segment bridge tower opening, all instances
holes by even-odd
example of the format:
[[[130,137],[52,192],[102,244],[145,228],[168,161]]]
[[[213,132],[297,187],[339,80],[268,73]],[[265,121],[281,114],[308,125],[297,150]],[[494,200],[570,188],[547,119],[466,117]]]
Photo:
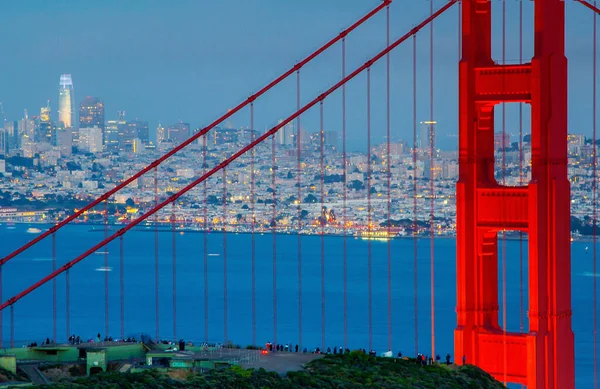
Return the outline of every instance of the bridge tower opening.
[[[534,0],[535,45],[532,62],[515,65],[500,65],[493,62],[491,55],[491,0],[462,0],[462,57],[459,67],[459,177],[457,188],[457,325],[455,332],[455,358],[459,364],[465,356],[467,363],[479,366],[500,380],[526,385],[528,389],[574,389],[574,337],[571,327],[570,203],[570,187],[567,175],[567,62],[564,52],[564,0]],[[528,234],[529,333],[505,333],[499,325],[497,231],[520,230]],[[531,104],[532,173],[530,182],[524,187],[503,187],[494,178],[494,106],[503,103],[521,102]]]

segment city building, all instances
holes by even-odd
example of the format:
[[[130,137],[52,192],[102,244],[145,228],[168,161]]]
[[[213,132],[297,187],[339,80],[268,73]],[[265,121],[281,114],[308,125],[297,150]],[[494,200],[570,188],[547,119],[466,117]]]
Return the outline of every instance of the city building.
[[[190,134],[190,125],[187,123],[180,123],[182,122],[176,124],[168,126],[167,131],[167,136],[168,140],[169,140],[175,144],[179,144],[185,141],[189,138]]]
[[[498,132],[500,133],[495,133],[494,138],[494,148],[497,150],[501,150],[506,148],[510,148],[511,144],[510,142],[511,138],[510,139],[510,134],[506,132],[502,133],[503,132]]]
[[[73,125],[74,101],[74,90],[71,74],[64,74],[60,76],[58,107],[58,124],[61,129],[71,128]]]
[[[157,144],[158,144],[167,140],[167,134],[165,128],[160,124],[159,124],[156,130],[156,140]]]
[[[97,153],[103,151],[102,129],[97,126],[86,128],[79,128],[79,150],[83,152]]]
[[[119,135],[123,130],[127,123],[123,120],[110,120],[107,121],[104,133],[104,140],[105,150],[111,152],[119,150],[120,146],[120,137]]]
[[[51,120],[51,115],[50,102],[48,101],[46,107],[42,107],[40,110],[40,122],[50,122]]]
[[[104,105],[102,101],[97,98],[93,97],[88,97],[82,101],[79,106],[79,128],[86,128],[97,127],[104,130],[105,126],[104,121]]]

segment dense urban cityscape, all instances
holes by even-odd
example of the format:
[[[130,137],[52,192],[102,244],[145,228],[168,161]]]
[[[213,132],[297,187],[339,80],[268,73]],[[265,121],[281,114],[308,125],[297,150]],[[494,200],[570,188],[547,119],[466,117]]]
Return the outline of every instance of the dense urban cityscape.
[[[206,229],[242,232],[275,230],[282,233],[331,234],[345,233],[381,239],[414,234],[414,208],[416,203],[417,234],[429,234],[431,216],[438,235],[449,236],[455,233],[455,183],[458,177],[458,152],[435,149],[435,122],[425,121],[418,124],[416,144],[413,139],[372,145],[370,152],[347,152],[344,167],[343,148],[340,131],[301,128],[298,138],[295,121],[283,126],[271,142],[261,143],[253,154],[248,153],[209,180],[205,188],[202,184],[180,198],[173,209],[159,212],[158,222],[167,225],[173,223],[180,229]],[[60,75],[56,120],[50,100],[35,116],[25,111],[22,119],[5,121],[0,133],[0,222],[54,223],[91,201],[148,165],[161,155],[200,131],[183,122],[157,126],[153,137],[147,121],[128,119],[125,110],[116,112],[116,116],[105,121],[104,102],[99,98],[85,97],[76,108],[72,75]],[[105,204],[85,213],[82,222],[108,224],[126,223],[191,182],[261,134],[247,127],[224,126],[215,128],[163,164],[158,175],[148,174],[130,184],[131,192],[118,193]],[[580,134],[571,134],[568,139],[569,157],[569,174],[572,192],[572,227],[574,238],[591,233],[592,198],[585,195],[592,190],[593,143]],[[513,186],[529,181],[530,138],[524,134],[522,143],[508,134],[496,133],[495,138],[497,182]],[[391,220],[388,216],[388,152],[390,178]],[[430,177],[434,179],[433,214],[431,208]],[[323,172],[321,168],[321,141],[323,145]],[[364,205],[369,194],[371,211]],[[405,133],[412,135],[411,127]]]

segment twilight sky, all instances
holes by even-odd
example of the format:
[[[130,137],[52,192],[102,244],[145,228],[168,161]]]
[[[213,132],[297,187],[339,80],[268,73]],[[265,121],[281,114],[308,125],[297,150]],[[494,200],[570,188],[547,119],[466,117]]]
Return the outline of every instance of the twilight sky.
[[[206,125],[303,58],[377,5],[379,0],[83,0],[4,0],[0,2],[2,66],[0,73],[0,97],[9,121],[21,118],[26,108],[32,116],[49,100],[56,120],[59,74],[72,73],[77,104],[87,95],[104,99],[107,120],[116,118],[116,110],[126,109],[128,117],[148,121],[153,130],[159,122],[165,125],[181,120],[195,127]],[[434,117],[438,122],[438,145],[449,150],[456,146],[457,110],[458,7],[454,6],[434,23]],[[567,53],[570,63],[570,132],[591,135],[592,12],[567,0]],[[391,53],[391,138],[412,140],[412,38]],[[341,78],[341,48],[338,44],[303,70],[301,76],[302,104],[309,101]],[[347,69],[349,73],[385,47],[385,10],[347,38]],[[296,80],[291,78],[255,104],[255,125],[262,130],[293,113],[296,105]],[[364,150],[366,138],[366,75],[360,75],[347,86],[349,147]],[[426,0],[394,0],[390,10],[392,42],[429,15],[430,2]],[[429,120],[429,27],[417,36],[417,109],[419,121]],[[385,59],[371,70],[372,142],[379,143],[385,141]],[[506,58],[508,63],[518,61],[518,0],[506,1],[507,15]],[[341,95],[339,91],[324,102],[325,130],[341,131]],[[532,2],[524,0],[524,59],[532,56]],[[494,3],[494,58],[501,61],[501,0]],[[318,108],[302,116],[302,127],[311,132],[319,129]],[[517,107],[507,106],[506,132],[518,133]],[[230,121],[236,127],[249,125],[249,110],[243,110]],[[434,0],[435,9],[441,7],[445,0]],[[528,117],[523,130],[528,133]],[[502,125],[498,114],[497,131]]]

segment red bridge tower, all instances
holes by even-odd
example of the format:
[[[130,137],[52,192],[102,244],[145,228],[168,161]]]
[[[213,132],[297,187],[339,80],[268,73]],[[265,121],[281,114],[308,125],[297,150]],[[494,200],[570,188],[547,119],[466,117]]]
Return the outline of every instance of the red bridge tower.
[[[567,173],[567,62],[564,52],[564,0],[535,0],[535,53],[530,63],[515,65],[498,65],[491,59],[491,0],[462,0],[462,58],[459,68],[459,179],[457,185],[457,325],[455,333],[455,356],[459,364],[464,354],[468,363],[479,366],[500,380],[526,385],[528,389],[574,389],[574,338],[571,328],[570,210],[570,189]],[[516,230],[527,232],[529,239],[528,270],[529,282],[529,331],[525,333],[505,333],[499,325],[497,231]],[[494,106],[502,102],[511,103],[523,102],[531,104],[532,177],[528,185],[523,187],[503,187],[494,179]]]

